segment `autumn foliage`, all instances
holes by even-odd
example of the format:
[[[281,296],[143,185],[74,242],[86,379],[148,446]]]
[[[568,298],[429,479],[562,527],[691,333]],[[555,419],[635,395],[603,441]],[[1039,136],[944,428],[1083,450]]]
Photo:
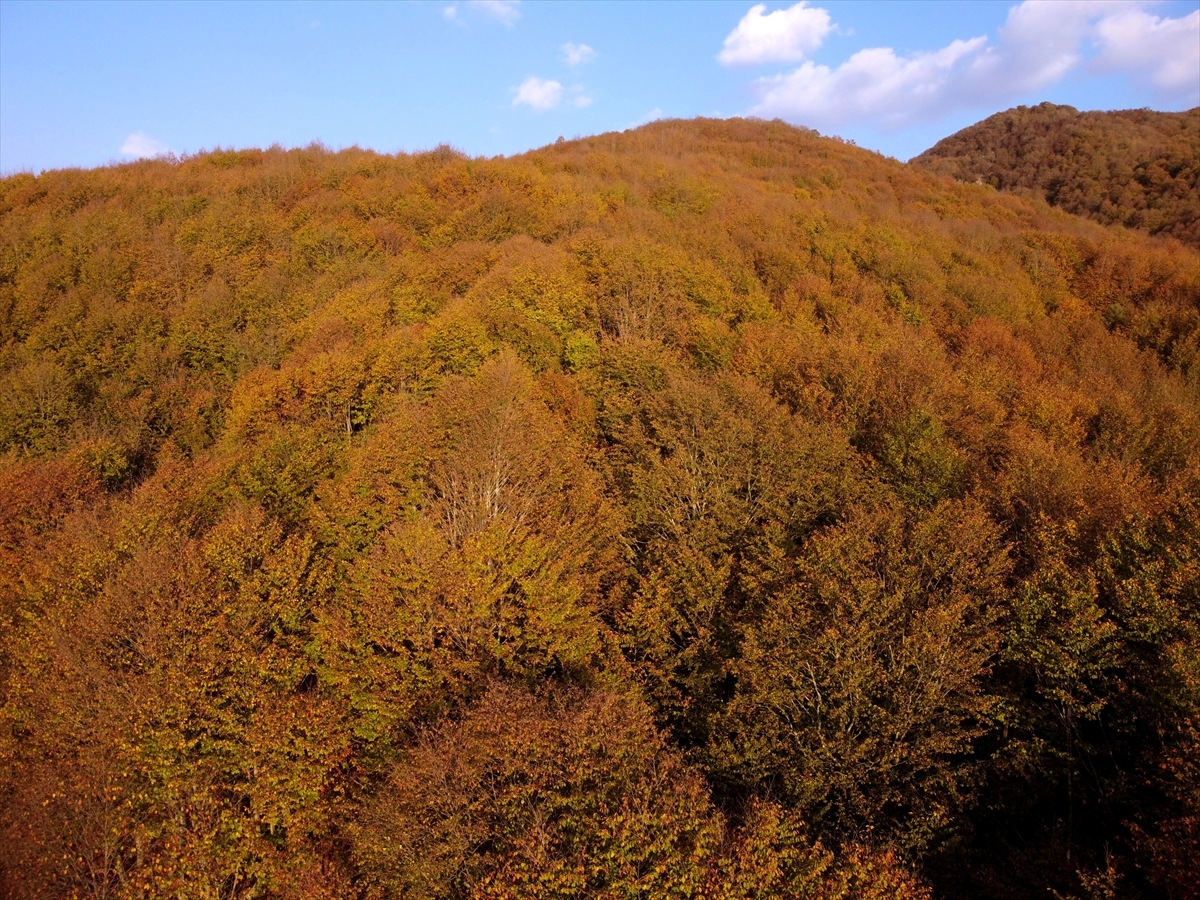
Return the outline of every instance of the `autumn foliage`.
[[[1149,109],[1081,112],[1069,106],[1042,103],[1034,107],[1020,107],[1001,112],[946,138],[909,162],[932,171],[1043,199],[1055,207],[1108,224],[1116,224],[1154,234],[1170,235],[1199,248],[1200,242],[1200,106],[1181,113],[1156,112]]]
[[[737,898],[1196,897],[1200,780],[1200,254],[1174,239],[1118,231],[1010,194],[932,174],[780,122],[691,120],[566,142],[510,159],[470,159],[450,149],[392,157],[354,149],[248,150],[3,179],[0,204],[0,893],[17,898]]]

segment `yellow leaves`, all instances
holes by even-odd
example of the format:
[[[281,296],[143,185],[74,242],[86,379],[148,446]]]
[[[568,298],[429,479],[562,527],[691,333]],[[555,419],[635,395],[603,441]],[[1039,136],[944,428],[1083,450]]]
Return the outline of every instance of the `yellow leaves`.
[[[494,353],[497,347],[472,307],[461,301],[452,303],[431,322],[431,330],[427,339],[427,349],[433,373],[446,373],[460,375],[472,375],[485,360]]]
[[[1098,604],[1098,586],[1093,573],[1074,571],[1070,561],[1070,544],[1076,537],[1074,527],[1060,529],[1042,518],[1034,538],[1039,565],[1034,576],[1023,585],[1014,598],[1005,654],[1009,659],[1033,671],[1038,693],[1064,708],[1067,716],[1098,716],[1105,703],[1104,697],[1093,694],[1093,687],[1118,665],[1115,644],[1119,630]]]
[[[384,333],[390,313],[390,303],[386,293],[375,283],[356,282],[339,291],[323,305],[319,314],[323,318],[337,319],[345,323],[352,331],[347,343],[352,345],[366,338],[376,338]]]
[[[600,349],[598,343],[592,335],[584,331],[576,330],[568,334],[564,342],[563,358],[569,371],[575,373],[592,366],[596,363],[600,355]]]
[[[700,370],[715,371],[727,367],[732,359],[737,338],[734,332],[722,321],[705,317],[697,317],[691,321],[688,347],[692,354],[696,365]]]
[[[820,896],[826,900],[931,900],[933,893],[893,850],[873,850],[860,844],[852,844],[842,849],[836,869],[826,881]]]
[[[250,811],[256,821],[267,826],[269,832],[282,830],[281,838],[294,845],[301,845],[309,836],[323,833],[329,826],[330,807],[321,801],[334,785],[338,765],[344,760],[347,750],[347,738],[329,701],[318,697],[281,694],[261,703],[246,722],[243,745],[239,750],[239,764],[250,777],[246,789],[250,796]]]
[[[712,207],[716,198],[716,193],[707,181],[691,177],[681,177],[671,170],[659,169],[649,189],[650,205],[673,221],[680,215],[687,214],[698,216],[702,215]]]
[[[215,150],[201,155],[200,160],[218,169],[230,169],[245,166],[254,166],[263,164],[264,151],[252,148],[238,151],[232,150]]]
[[[848,900],[889,897],[924,900],[929,894],[895,855],[854,846],[836,856],[809,838],[797,817],[773,802],[751,801],[738,828],[730,828],[706,799],[704,787],[654,733],[644,707],[632,696],[595,689],[537,696],[495,684],[463,717],[429,730],[391,772],[382,793],[365,808],[354,831],[354,852],[372,896],[445,897],[450,883],[467,897],[486,898],[646,897],[655,900]]]
[[[727,837],[726,846],[713,867],[703,894],[706,900],[764,900],[774,898],[835,900],[822,889],[822,882],[828,883],[833,874],[830,870],[834,855],[808,837],[803,823],[793,813],[774,803],[757,800],[747,811],[744,824]]]
[[[110,441],[100,440],[90,442],[78,448],[77,451],[87,467],[93,472],[98,482],[110,490],[120,487],[131,475],[132,467],[127,449]]]
[[[266,430],[271,418],[294,417],[298,411],[299,401],[299,392],[293,372],[284,373],[262,368],[250,372],[238,382],[230,399],[230,408],[227,418],[229,430],[241,440]]]
[[[506,525],[488,527],[467,537],[454,549],[439,536],[418,525],[406,527],[388,541],[386,552],[363,572],[365,596],[361,608],[362,630],[375,644],[401,655],[396,664],[429,670],[456,692],[469,688],[488,672],[533,680],[555,671],[584,675],[609,649],[596,613],[595,581],[579,569],[582,561],[570,549]]]
[[[251,507],[236,507],[206,535],[202,548],[203,557],[221,583],[235,589],[263,560],[280,537],[279,526],[267,522],[260,508]]]
[[[462,311],[473,320],[485,324],[490,337],[498,344],[507,344],[538,370],[558,367],[564,336],[576,331],[586,334],[596,328],[596,313],[587,286],[570,257],[558,250],[552,250],[520,236],[504,243],[502,259],[467,292]]]
[[[369,422],[374,406],[382,396],[397,387],[404,374],[397,378],[385,368],[377,367],[374,360],[340,348],[330,351],[317,351],[306,357],[297,355],[294,362],[278,370],[258,368],[240,379],[234,390],[227,418],[228,434],[241,442],[268,433],[286,423],[301,420],[315,422],[329,435],[351,435]]]

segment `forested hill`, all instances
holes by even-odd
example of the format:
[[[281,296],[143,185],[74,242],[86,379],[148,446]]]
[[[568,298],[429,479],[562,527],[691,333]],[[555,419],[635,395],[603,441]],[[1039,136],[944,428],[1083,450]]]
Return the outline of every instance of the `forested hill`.
[[[987,187],[952,181],[782,123],[692,120],[568,142],[509,159],[469,159],[449,149],[392,157],[359,150],[252,150],[3,179],[0,199],[0,895],[16,898],[896,898],[1195,897],[1200,872],[1200,254],[1180,244],[1115,231]]]
[[[1145,109],[1082,113],[1069,106],[1044,103],[1034,107],[1018,107],[992,116],[942,140],[910,162],[920,167],[966,181],[986,183],[1003,190],[1023,191],[1045,198],[1050,204],[1110,225],[1115,224],[1173,237],[1200,248],[1200,107],[1181,113],[1158,112]]]

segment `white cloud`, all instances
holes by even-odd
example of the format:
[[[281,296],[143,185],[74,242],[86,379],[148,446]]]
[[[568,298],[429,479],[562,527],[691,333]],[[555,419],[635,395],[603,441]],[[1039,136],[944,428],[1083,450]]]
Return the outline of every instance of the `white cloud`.
[[[569,67],[574,67],[594,61],[598,55],[594,49],[585,44],[576,44],[572,42],[566,42],[562,47],[563,58]]]
[[[717,58],[724,66],[752,65],[770,62],[798,62],[820,47],[833,28],[829,12],[822,8],[808,7],[806,0],[802,0],[791,7],[765,14],[766,6],[760,3],[752,7],[725,40],[723,48]]]
[[[152,158],[170,153],[170,148],[160,141],[142,132],[134,132],[127,137],[120,149],[120,153],[124,156],[135,158]]]
[[[1093,64],[1098,71],[1125,71],[1167,93],[1195,102],[1200,94],[1200,9],[1185,17],[1160,19],[1137,8],[1103,18],[1096,29],[1100,51]]]
[[[836,69],[808,62],[789,74],[760,79],[756,84],[761,99],[752,111],[758,115],[779,116],[827,125],[866,118],[881,120],[883,124],[900,125],[921,113],[936,108],[942,103],[958,64],[965,58],[977,53],[987,40],[978,37],[967,41],[956,41],[939,51],[900,57],[890,47],[861,50]]]
[[[443,8],[442,12],[444,17],[452,21],[457,21],[458,11],[457,5],[452,4]]]
[[[937,117],[954,110],[1017,103],[1083,65],[1085,47],[1099,47],[1093,66],[1109,71],[1127,71],[1166,91],[1200,93],[1200,12],[1178,19],[1159,19],[1142,12],[1139,0],[1027,0],[1011,8],[994,45],[984,36],[954,41],[938,50],[899,55],[891,48],[863,49],[835,68],[807,61],[791,72],[758,79],[752,87],[759,98],[751,113],[764,116],[777,116],[811,126],[836,127],[851,122],[889,130]]]
[[[557,107],[561,102],[563,91],[562,85],[558,81],[540,79],[536,77],[529,77],[518,87],[512,104],[513,106],[526,105],[537,111],[546,111]]]
[[[998,31],[998,45],[988,48],[972,61],[961,85],[960,96],[968,99],[971,91],[981,100],[1017,97],[1056,82],[1082,62],[1081,43],[1094,29],[1096,20],[1107,14],[1118,14],[1136,6],[1139,0],[1026,0],[1010,8],[1005,23]]]

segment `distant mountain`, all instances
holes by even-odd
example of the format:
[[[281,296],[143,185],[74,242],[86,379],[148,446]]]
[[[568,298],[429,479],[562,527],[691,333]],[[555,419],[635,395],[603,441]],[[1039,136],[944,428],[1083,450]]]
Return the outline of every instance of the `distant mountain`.
[[[999,113],[946,138],[911,161],[913,165],[968,181],[981,181],[1002,190],[1035,193],[1056,207],[1108,224],[1119,224],[1154,234],[1170,235],[1194,246],[1200,246],[1200,106],[1183,113],[1154,112],[1146,109],[1105,112],[1080,112],[1073,107],[1043,103],[1034,107],[1022,106]]]

